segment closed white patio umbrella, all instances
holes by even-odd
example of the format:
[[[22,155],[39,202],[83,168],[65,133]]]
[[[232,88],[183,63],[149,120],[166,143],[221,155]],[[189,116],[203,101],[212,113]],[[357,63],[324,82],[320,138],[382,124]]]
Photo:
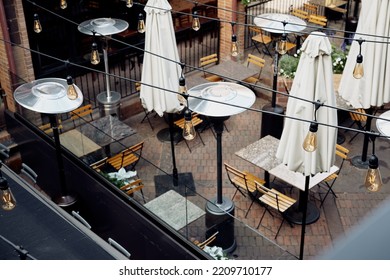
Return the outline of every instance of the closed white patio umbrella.
[[[390,102],[390,43],[388,38],[390,35],[390,1],[386,0],[368,1],[370,0],[363,0],[356,32],[354,39],[361,39],[367,41],[362,43],[361,48],[361,53],[363,57],[364,76],[358,80],[353,77],[353,73],[360,47],[358,41],[353,41],[348,56],[338,90],[341,96],[354,108],[365,108],[369,114],[373,111],[373,107],[379,107],[386,103]],[[351,162],[356,168],[368,168],[367,154],[369,139],[369,135],[366,134],[364,140],[362,154],[352,158]],[[368,116],[367,120],[366,131],[370,131],[372,117]],[[369,36],[369,34],[377,36]]]
[[[354,39],[362,39],[369,42],[363,42],[361,52],[363,56],[364,76],[360,79],[353,78],[353,72],[356,62],[356,58],[359,53],[359,43],[354,40],[351,46],[338,90],[340,94],[349,104],[355,108],[369,108],[372,106],[381,106],[385,103],[390,102],[390,79],[388,78],[390,74],[390,45],[388,39],[378,37],[368,36],[368,34],[373,35],[388,37],[390,36],[390,1],[386,0],[368,1],[370,0],[362,0],[362,5],[356,32]],[[374,43],[368,41],[386,42],[388,43]]]
[[[176,187],[178,183],[178,176],[176,167],[173,134],[173,119],[172,114],[181,111],[183,107],[178,101],[176,92],[179,90],[179,79],[181,72],[180,60],[177,47],[171,12],[171,6],[167,0],[149,0],[144,9],[146,13],[145,46],[141,82],[140,97],[143,107],[149,112],[154,110],[159,116],[163,116],[164,113],[168,113],[169,119],[169,127],[173,166],[173,182]]]
[[[302,46],[302,52],[301,56],[291,90],[286,111],[286,117],[284,127],[276,155],[287,167],[290,170],[301,173],[306,176],[305,191],[300,191],[299,207],[295,208],[302,224],[301,249],[300,258],[303,259],[303,249],[306,220],[308,192],[310,176],[323,172],[329,171],[335,160],[335,149],[337,134],[337,110],[328,107],[320,106],[316,112],[316,106],[311,102],[304,101],[303,99],[335,107],[336,104],[333,86],[333,75],[331,57],[331,45],[325,34],[320,32],[312,32],[305,41]],[[309,131],[309,125],[316,120],[319,125],[317,133],[318,145],[316,150],[312,152],[306,152],[303,148],[304,139]],[[322,124],[327,124],[331,126],[320,125]]]
[[[140,97],[143,107],[148,111],[154,110],[160,117],[165,113],[175,113],[181,111],[182,107],[179,102],[175,93],[163,90],[178,91],[179,85],[179,78],[181,73],[180,60],[177,48],[171,13],[171,7],[167,0],[149,0],[144,9],[146,13],[145,48],[141,81]]]

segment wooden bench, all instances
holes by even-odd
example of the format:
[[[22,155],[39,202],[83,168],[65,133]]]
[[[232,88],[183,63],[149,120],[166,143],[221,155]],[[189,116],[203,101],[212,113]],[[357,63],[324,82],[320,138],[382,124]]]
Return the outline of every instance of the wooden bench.
[[[292,205],[296,203],[296,200],[274,189],[270,189],[264,186],[263,183],[255,181],[255,185],[256,189],[260,195],[258,198],[259,201],[265,205],[265,209],[259,222],[257,228],[259,228],[267,210],[270,210],[267,208],[271,208],[275,210],[280,213],[282,217],[282,221],[275,236],[275,240],[276,239],[285,220],[284,216],[284,212],[289,209]]]

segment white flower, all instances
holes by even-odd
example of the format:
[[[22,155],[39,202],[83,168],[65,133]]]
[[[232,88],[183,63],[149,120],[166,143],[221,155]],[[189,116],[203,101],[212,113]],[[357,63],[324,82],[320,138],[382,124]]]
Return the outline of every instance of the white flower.
[[[336,66],[338,64],[334,63],[333,62],[333,66]]]
[[[224,255],[223,250],[221,247],[213,246],[214,247],[205,246],[203,250],[207,253],[212,257],[215,259],[220,260],[224,260],[229,259]]]
[[[118,180],[125,180],[136,176],[136,171],[126,171],[123,167],[116,172],[108,173],[108,175],[110,178],[114,178]]]
[[[284,70],[282,69],[280,69],[280,73],[284,73]]]
[[[343,65],[343,61],[340,61],[340,64]]]

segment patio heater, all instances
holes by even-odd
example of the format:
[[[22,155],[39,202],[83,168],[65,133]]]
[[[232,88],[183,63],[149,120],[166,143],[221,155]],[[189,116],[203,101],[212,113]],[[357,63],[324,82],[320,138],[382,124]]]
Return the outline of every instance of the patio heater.
[[[104,116],[108,114],[116,114],[120,119],[120,106],[121,94],[117,92],[110,90],[109,72],[108,61],[108,42],[109,36],[125,31],[128,27],[128,23],[125,21],[120,19],[106,18],[99,18],[95,19],[89,20],[83,22],[78,26],[78,30],[83,34],[97,36],[101,37],[101,39],[103,46],[103,57],[105,69],[106,90],[97,95],[97,100],[99,104],[99,111],[101,116]]]
[[[208,83],[199,85],[192,88],[188,91],[188,108],[192,111],[209,117],[216,133],[217,143],[217,195],[206,203],[206,226],[211,233],[217,231],[220,233],[215,241],[217,246],[222,247],[226,253],[234,252],[236,245],[234,237],[234,211],[235,207],[233,201],[227,197],[223,197],[222,186],[222,136],[224,125],[224,121],[233,115],[243,112],[253,105],[256,99],[253,91],[246,87],[238,84],[226,82],[219,82],[217,83]]]
[[[72,78],[69,76],[66,80],[58,78],[46,78],[33,81],[22,85],[17,88],[14,93],[14,100],[23,107],[32,111],[45,114],[49,116],[54,138],[58,169],[58,173],[60,186],[60,196],[53,199],[56,204],[64,208],[71,206],[76,202],[76,197],[71,194],[68,190],[66,182],[66,178],[61,150],[61,146],[56,114],[67,113],[79,107],[83,101],[83,95],[79,88],[73,84]]]

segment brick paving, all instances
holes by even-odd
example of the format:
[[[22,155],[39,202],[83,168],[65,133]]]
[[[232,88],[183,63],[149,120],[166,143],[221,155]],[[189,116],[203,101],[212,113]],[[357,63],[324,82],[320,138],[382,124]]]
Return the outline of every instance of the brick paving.
[[[380,161],[383,180],[385,184],[379,193],[367,193],[363,186],[365,171],[352,166],[348,160],[345,164],[334,189],[338,197],[329,196],[322,208],[320,218],[317,222],[306,227],[304,259],[314,259],[325,250],[333,245],[336,240],[345,236],[385,199],[390,192],[388,188],[389,175],[387,162],[390,153],[380,153]],[[260,227],[256,229],[264,208],[257,204],[253,205],[246,218],[245,214],[250,204],[250,198],[237,194],[234,199],[236,220],[235,225],[235,236],[237,244],[237,248],[230,257],[240,259],[291,259],[299,255],[301,228],[298,224],[292,227],[285,222],[276,240],[274,237],[281,220],[277,214],[273,217],[267,213]],[[216,196],[216,139],[209,128],[202,133],[205,146],[197,139],[189,143],[192,154],[183,141],[175,145],[176,163],[179,173],[191,172],[193,176],[197,193],[188,196],[189,200],[203,209],[207,200]],[[145,194],[148,200],[154,199],[155,195],[154,176],[160,174],[172,174],[172,160],[170,143],[160,141],[156,136],[161,129],[168,127],[163,117],[151,117],[154,128],[153,131],[147,122],[139,123],[144,116],[143,112],[124,120],[131,126],[137,129],[137,137],[146,140],[143,154],[144,160],[139,163],[137,169],[146,186]],[[228,163],[242,170],[247,170],[261,177],[264,171],[236,156],[235,152],[260,138],[261,114],[253,111],[246,111],[227,120],[226,125],[229,131],[224,131],[222,138],[223,161]],[[181,232],[190,239],[204,239],[205,221],[202,217]],[[351,144],[347,142],[354,133],[347,132],[344,146],[350,149],[350,157],[361,153],[363,136],[359,135]],[[224,196],[231,198],[235,190],[223,170],[223,192]],[[384,151],[390,148],[389,144],[386,140],[378,139],[376,145],[378,150]],[[260,108],[269,101],[259,96],[252,108]],[[318,192],[311,191],[309,198],[319,207]],[[297,198],[299,192],[293,189],[291,195]],[[192,79],[190,74],[186,79]]]

